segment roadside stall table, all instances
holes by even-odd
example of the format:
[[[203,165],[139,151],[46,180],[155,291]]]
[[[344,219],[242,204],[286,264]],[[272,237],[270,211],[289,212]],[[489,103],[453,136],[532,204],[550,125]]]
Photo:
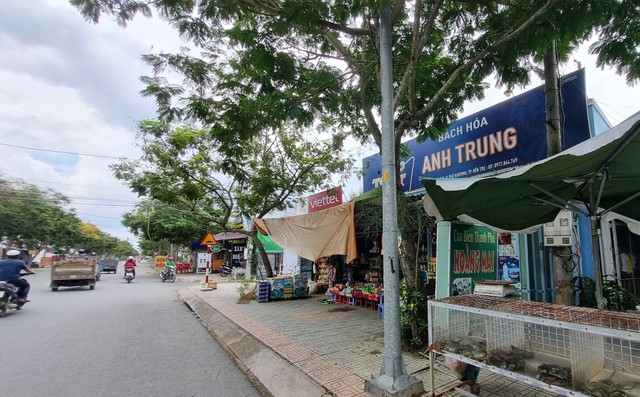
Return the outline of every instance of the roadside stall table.
[[[566,396],[589,396],[602,395],[640,397],[640,387],[628,387],[640,383],[640,314],[615,312],[591,308],[575,307],[514,299],[476,295],[462,295],[428,301],[429,332],[432,387],[432,396],[435,392],[433,381],[434,358],[435,354],[476,366],[531,385]]]

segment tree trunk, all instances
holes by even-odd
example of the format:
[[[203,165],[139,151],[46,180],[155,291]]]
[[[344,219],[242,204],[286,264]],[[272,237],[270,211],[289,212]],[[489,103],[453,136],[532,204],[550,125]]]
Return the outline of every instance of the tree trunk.
[[[419,285],[423,283],[416,283],[418,273],[416,257],[416,246],[413,231],[408,229],[407,225],[399,225],[402,233],[402,241],[400,253],[403,275],[405,282],[409,290],[417,290]],[[402,202],[403,202],[406,207],[406,201],[400,200]]]
[[[268,256],[261,241],[259,240],[258,236],[258,232],[253,223],[251,229],[249,236],[251,237],[253,245],[257,248],[260,254],[266,272],[266,276],[269,278],[274,277],[273,270]]]

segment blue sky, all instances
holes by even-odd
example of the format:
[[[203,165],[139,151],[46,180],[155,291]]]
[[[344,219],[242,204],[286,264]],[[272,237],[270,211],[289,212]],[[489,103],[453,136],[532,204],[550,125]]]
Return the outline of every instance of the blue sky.
[[[116,161],[113,157],[138,157],[139,151],[135,144],[136,121],[154,116],[155,108],[152,100],[141,97],[139,76],[152,73],[141,59],[141,55],[159,51],[176,52],[183,44],[174,31],[161,21],[137,17],[125,30],[106,17],[98,24],[89,23],[65,0],[4,0],[0,17],[0,135],[0,171],[4,177],[20,178],[36,185],[55,189],[69,196],[80,217],[98,226],[104,231],[120,238],[135,240],[120,223],[122,214],[131,209],[137,199],[110,172],[108,166]],[[614,125],[640,109],[640,90],[627,86],[624,80],[612,70],[598,70],[584,47],[573,58],[585,65],[587,76],[587,96],[595,98]],[[465,107],[466,115],[506,99],[502,89],[491,88],[482,103],[472,103]],[[374,146],[353,145],[353,153],[361,158],[376,152]],[[343,189],[347,197],[360,190],[361,181],[354,177]],[[1,145],[6,144],[83,154],[67,154],[30,150]],[[563,74],[575,70],[577,64],[570,62],[560,68]],[[534,79],[532,86],[542,84],[541,79]]]

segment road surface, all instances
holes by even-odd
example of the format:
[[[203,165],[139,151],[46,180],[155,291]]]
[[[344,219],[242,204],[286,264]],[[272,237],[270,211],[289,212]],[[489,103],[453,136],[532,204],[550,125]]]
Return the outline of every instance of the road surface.
[[[8,396],[110,396],[260,396],[260,394],[206,330],[184,305],[177,300],[176,289],[189,287],[177,282],[173,284],[162,283],[151,268],[139,266],[136,279],[130,284],[122,280],[122,262],[116,274],[103,273],[95,289],[61,287],[56,293],[49,290],[49,269],[36,269],[37,274],[27,277],[32,286],[29,296],[31,301],[20,311],[11,310],[0,321],[0,350],[2,357],[0,376],[0,394]]]

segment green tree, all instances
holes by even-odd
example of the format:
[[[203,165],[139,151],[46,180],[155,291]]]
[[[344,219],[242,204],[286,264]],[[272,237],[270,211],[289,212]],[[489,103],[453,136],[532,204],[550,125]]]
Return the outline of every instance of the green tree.
[[[118,239],[103,232],[94,225],[82,223],[73,211],[67,208],[70,202],[67,197],[53,190],[44,190],[18,179],[0,178],[0,234],[6,241],[8,245],[14,244],[30,248],[42,248],[49,246],[64,250],[71,248],[83,248],[91,252],[104,253],[125,252],[129,254],[134,254],[135,250],[130,243]]]
[[[136,205],[137,208],[123,215],[123,224],[136,236],[156,243],[167,247],[172,243],[188,247],[192,241],[201,239],[210,228],[210,222],[196,215],[186,206],[180,203],[169,205],[155,200],[144,200]]]
[[[184,36],[200,47],[202,54],[192,55],[188,53],[151,55],[145,58],[154,66],[154,76],[143,79],[147,87],[143,94],[155,97],[161,119],[170,122],[187,118],[196,121],[211,132],[221,151],[233,154],[262,130],[293,122],[310,127],[317,122],[331,123],[336,131],[349,133],[363,141],[373,140],[380,147],[381,135],[378,116],[381,101],[379,74],[379,18],[381,2],[392,3],[394,101],[396,158],[400,158],[402,139],[417,136],[419,141],[439,136],[454,119],[466,101],[483,97],[486,79],[495,76],[496,84],[510,87],[527,84],[538,59],[547,52],[549,40],[557,40],[561,52],[595,34],[596,41],[592,48],[600,64],[614,66],[632,81],[640,77],[640,58],[638,54],[640,12],[634,2],[614,0],[594,2],[586,0],[518,0],[506,2],[469,1],[447,2],[441,0],[395,1],[304,0],[286,1],[247,0],[204,0],[199,2],[168,0],[71,0],[86,17],[96,23],[103,13],[112,14],[123,26],[137,13],[150,15],[154,8]],[[403,238],[403,272],[409,289],[417,288],[415,245],[405,225],[400,225]],[[184,78],[180,85],[173,84],[161,74],[168,67]]]
[[[9,245],[17,242],[31,248],[39,248],[50,244],[60,247],[68,247],[79,238],[78,227],[81,223],[73,211],[65,208],[69,203],[69,199],[57,192],[50,190],[45,191],[23,181],[15,179],[0,179],[0,235],[5,237]]]
[[[263,131],[251,141],[235,143],[238,149],[228,152],[220,149],[210,131],[185,125],[175,127],[171,124],[160,121],[145,121],[141,123],[143,157],[141,161],[126,161],[112,166],[116,177],[126,181],[134,192],[175,207],[173,216],[166,211],[162,214],[173,218],[174,227],[190,227],[186,224],[176,224],[177,216],[184,216],[186,210],[199,217],[197,225],[209,225],[205,230],[227,231],[231,229],[248,235],[259,249],[269,277],[273,275],[268,257],[257,237],[257,230],[235,230],[236,218],[263,217],[271,211],[288,209],[295,205],[295,199],[305,192],[323,185],[332,174],[341,174],[352,167],[352,160],[341,155],[342,140],[338,134],[327,140],[305,138],[305,127],[293,128],[282,127],[272,131]],[[176,231],[162,230],[170,233],[149,235],[150,239],[172,239]],[[134,219],[130,219],[130,224],[134,225]],[[320,124],[316,130],[324,128]],[[188,218],[190,223],[195,218]]]

